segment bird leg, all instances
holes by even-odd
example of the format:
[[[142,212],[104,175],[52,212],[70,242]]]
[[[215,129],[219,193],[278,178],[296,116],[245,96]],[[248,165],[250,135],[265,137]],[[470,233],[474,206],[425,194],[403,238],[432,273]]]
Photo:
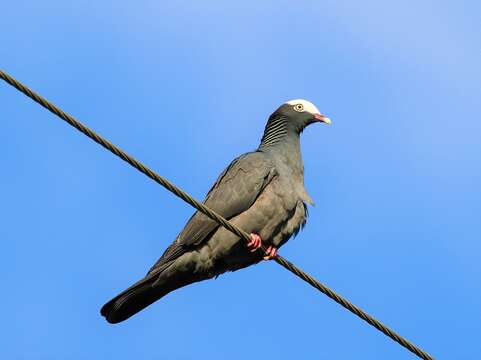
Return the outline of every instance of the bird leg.
[[[253,233],[250,234],[250,239],[251,239],[247,244],[247,248],[248,248],[250,252],[254,252],[259,248],[262,246],[262,241],[261,237],[257,234]]]
[[[250,252],[254,252],[262,246],[262,239],[258,234],[252,233],[250,235],[250,239],[251,239],[247,244],[247,248],[248,248]],[[278,256],[277,255],[277,249],[276,247],[271,245],[266,250],[265,254],[263,258],[265,260],[269,260],[273,259]]]
[[[265,260],[271,260],[277,257],[277,248],[271,245],[267,249],[264,257],[262,258]]]

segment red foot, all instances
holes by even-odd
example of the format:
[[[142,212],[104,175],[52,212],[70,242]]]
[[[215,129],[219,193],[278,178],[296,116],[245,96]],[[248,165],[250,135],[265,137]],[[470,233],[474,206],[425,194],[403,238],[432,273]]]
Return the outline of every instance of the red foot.
[[[250,252],[254,252],[262,246],[262,239],[258,234],[252,233],[250,235],[250,239],[251,239],[247,244],[247,248],[248,248]],[[277,248],[273,246],[269,246],[266,250],[265,254],[263,257],[264,260],[269,260],[273,259],[278,256],[277,255]]]
[[[260,236],[256,234],[252,233],[250,235],[251,240],[247,243],[247,248],[248,248],[250,252],[254,252],[259,248],[262,246],[262,240]]]
[[[266,251],[265,256],[262,258],[265,260],[271,260],[277,257],[277,248],[273,246],[269,246]]]

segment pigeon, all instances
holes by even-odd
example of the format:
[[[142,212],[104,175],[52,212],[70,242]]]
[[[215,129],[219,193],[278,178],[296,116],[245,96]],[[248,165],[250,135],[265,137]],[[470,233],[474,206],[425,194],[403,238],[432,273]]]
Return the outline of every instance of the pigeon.
[[[248,243],[224,228],[201,212],[196,212],[189,220],[178,236],[143,278],[105,304],[101,309],[101,314],[110,323],[119,323],[129,318],[169,293],[184,286],[218,276],[228,271],[235,271],[257,263],[275,258],[278,250],[291,236],[296,235],[305,225],[307,218],[307,204],[314,204],[304,186],[304,168],[300,148],[300,135],[307,126],[315,122],[331,123],[329,118],[321,114],[310,101],[299,99],[288,101],[280,106],[268,119],[259,147],[255,151],[246,153],[236,158],[221,174],[205,197],[204,204],[250,235],[250,239]],[[267,249],[264,253],[258,250],[262,245]]]

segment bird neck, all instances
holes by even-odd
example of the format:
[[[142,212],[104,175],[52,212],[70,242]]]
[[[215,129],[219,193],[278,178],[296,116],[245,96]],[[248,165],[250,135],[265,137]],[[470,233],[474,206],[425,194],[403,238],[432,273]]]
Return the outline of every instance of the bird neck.
[[[298,175],[303,176],[303,163],[300,148],[300,135],[298,130],[288,126],[287,118],[280,116],[282,117],[271,117],[268,121],[262,138],[258,150],[267,153],[271,153],[279,161]]]
[[[286,141],[295,143],[296,145],[299,141],[299,136],[303,129],[297,126],[285,116],[274,113],[274,114],[270,116],[266,125],[259,149],[264,149],[272,147],[286,142]]]
[[[259,149],[268,148],[273,146],[283,141],[286,136],[288,132],[287,125],[287,119],[282,116],[276,116],[272,115],[268,120],[264,132]]]

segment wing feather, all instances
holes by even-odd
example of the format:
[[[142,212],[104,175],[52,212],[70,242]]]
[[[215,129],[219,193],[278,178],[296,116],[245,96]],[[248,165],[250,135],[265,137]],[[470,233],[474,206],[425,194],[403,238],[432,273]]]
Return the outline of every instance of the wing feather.
[[[229,219],[249,209],[265,188],[276,175],[275,166],[268,156],[261,152],[251,152],[237,158],[223,171],[206,196],[204,204],[225,218]],[[205,242],[219,226],[216,222],[212,220],[205,215],[197,211],[189,220],[174,242],[169,246],[162,256],[150,270],[148,274],[162,270],[164,266],[187,251]]]

